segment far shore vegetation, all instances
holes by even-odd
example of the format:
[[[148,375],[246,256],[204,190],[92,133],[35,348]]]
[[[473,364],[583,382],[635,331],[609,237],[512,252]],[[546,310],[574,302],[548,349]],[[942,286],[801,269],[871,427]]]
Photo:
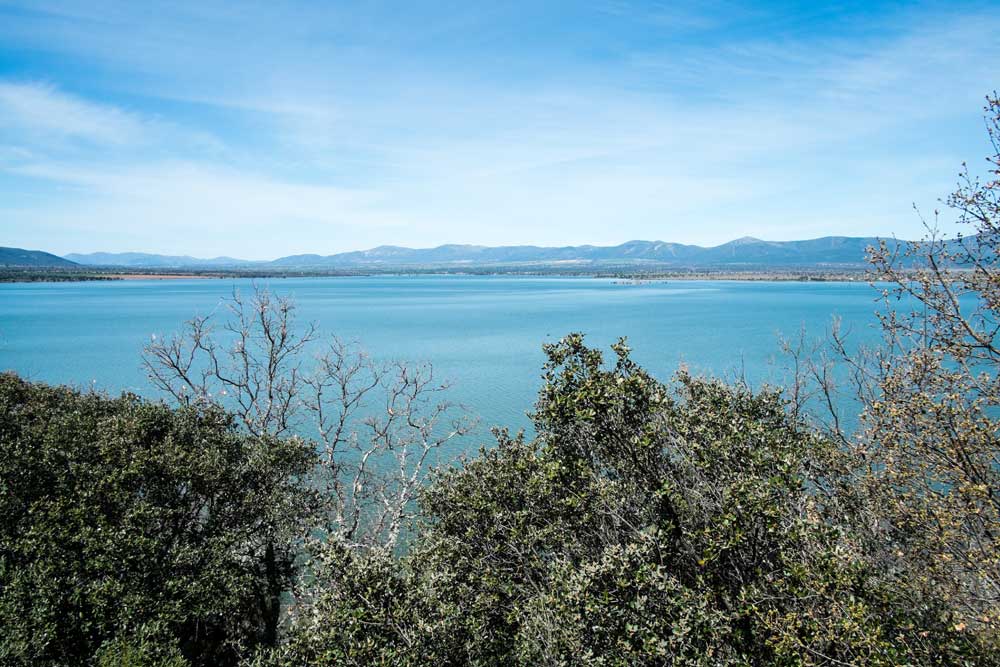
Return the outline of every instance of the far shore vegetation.
[[[0,267],[0,282],[58,282],[197,279],[264,279],[350,277],[385,275],[461,275],[484,276],[550,276],[612,278],[630,282],[673,280],[693,280],[862,282],[868,279],[868,267],[861,266],[832,269],[808,267],[734,269],[730,268],[688,270],[663,267],[617,267],[585,266],[570,267],[551,265],[526,266],[522,265],[463,267],[432,266],[394,267],[379,270],[367,269],[289,269],[281,270],[157,269],[118,267],[77,267],[69,268],[43,267]]]

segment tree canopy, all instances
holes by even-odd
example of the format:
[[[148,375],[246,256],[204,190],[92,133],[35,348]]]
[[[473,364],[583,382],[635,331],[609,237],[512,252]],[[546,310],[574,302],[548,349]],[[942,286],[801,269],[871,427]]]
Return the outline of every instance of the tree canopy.
[[[253,437],[238,431],[231,417],[218,409],[171,408],[129,395],[115,398],[29,383],[5,373],[0,382],[0,663],[14,665],[86,664],[107,641],[135,639],[161,657],[181,653],[195,664],[232,664],[250,648],[274,642],[280,594],[289,588],[295,535],[300,535],[316,499],[300,482],[315,457],[311,446],[303,441]]]

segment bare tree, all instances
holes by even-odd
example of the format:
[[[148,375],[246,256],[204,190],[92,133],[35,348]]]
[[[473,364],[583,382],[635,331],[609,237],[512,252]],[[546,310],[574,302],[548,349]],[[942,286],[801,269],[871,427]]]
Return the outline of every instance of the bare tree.
[[[224,305],[225,316],[218,331],[211,316],[197,316],[186,322],[183,332],[168,338],[154,338],[144,350],[143,363],[152,384],[182,404],[205,402],[221,403],[234,412],[247,431],[255,435],[284,435],[294,428],[301,411],[300,393],[303,387],[303,358],[309,345],[318,338],[316,327],[310,323],[300,331],[295,327],[294,305],[289,299],[277,296],[255,285],[253,295],[248,299],[235,289]]]
[[[359,345],[333,338],[318,358],[316,370],[304,379],[303,407],[311,417],[320,446],[322,461],[320,483],[335,501],[330,522],[340,538],[351,544],[395,546],[411,514],[413,501],[421,486],[433,455],[450,441],[470,432],[476,423],[462,407],[441,398],[449,389],[449,384],[436,381],[431,364],[374,361]]]
[[[883,339],[880,345],[866,348],[851,345],[845,333],[835,326],[828,344],[821,352],[789,346],[797,380],[790,395],[797,404],[803,397],[832,396],[838,383],[827,382],[833,369],[862,407],[858,427],[851,433],[835,420],[832,429],[842,444],[856,455],[855,485],[871,530],[870,556],[886,562],[918,603],[924,593],[944,596],[958,628],[984,627],[995,633],[1000,625],[1000,435],[997,425],[1000,403],[1000,101],[996,94],[987,97],[986,122],[991,149],[985,179],[976,179],[963,164],[957,189],[944,203],[957,214],[957,222],[971,226],[972,234],[949,239],[939,232],[937,210],[926,224],[927,236],[917,242],[883,242],[871,249],[872,283],[880,289],[884,306],[879,314]],[[825,400],[832,410],[837,401]]]
[[[414,511],[414,501],[436,452],[452,440],[469,433],[476,424],[463,407],[442,399],[449,385],[435,380],[432,365],[376,361],[357,344],[334,337],[323,340],[315,324],[298,325],[293,302],[255,284],[250,298],[235,291],[226,302],[222,317],[200,316],[188,321],[181,332],[168,338],[154,338],[144,350],[143,362],[152,383],[179,403],[217,403],[232,411],[245,429],[253,435],[302,436],[317,440],[320,461],[313,480],[328,501],[326,533],[354,547],[396,548]]]

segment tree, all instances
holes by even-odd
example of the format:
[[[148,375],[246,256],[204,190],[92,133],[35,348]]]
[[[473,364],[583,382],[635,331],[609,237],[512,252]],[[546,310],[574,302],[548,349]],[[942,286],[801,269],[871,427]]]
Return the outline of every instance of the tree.
[[[963,164],[958,188],[945,202],[957,215],[957,222],[971,227],[971,233],[948,241],[937,232],[938,212],[925,239],[894,249],[884,243],[872,253],[874,279],[890,285],[883,291],[887,306],[881,316],[887,344],[861,358],[846,354],[847,345],[837,340],[837,350],[851,361],[865,402],[857,441],[865,462],[864,482],[871,497],[884,557],[908,582],[917,602],[928,589],[947,596],[951,622],[963,630],[991,636],[995,647],[999,647],[1000,616],[1000,441],[997,418],[1000,407],[1000,196],[1000,100],[994,92],[985,106],[987,131],[992,151],[984,181],[973,176]]]
[[[277,436],[295,433],[317,439],[320,457],[312,479],[329,501],[325,533],[357,548],[395,549],[412,517],[415,499],[436,452],[452,440],[470,433],[475,423],[462,407],[441,399],[449,385],[435,380],[432,365],[376,361],[358,345],[333,337],[323,342],[315,325],[298,325],[293,301],[256,285],[249,299],[236,290],[225,304],[226,315],[217,328],[213,317],[201,316],[188,321],[181,334],[153,340],[146,348],[143,362],[154,385],[182,405],[219,405],[233,411],[241,425],[251,434]]]
[[[29,383],[9,374],[0,375],[0,662],[6,665],[110,664],[144,660],[177,665],[182,655],[193,665],[235,665],[241,655],[257,646],[275,643],[274,596],[290,586],[293,544],[317,504],[314,493],[298,482],[315,460],[313,449],[301,440],[241,434],[230,416],[212,406],[189,406],[176,410],[129,395],[118,398]]]

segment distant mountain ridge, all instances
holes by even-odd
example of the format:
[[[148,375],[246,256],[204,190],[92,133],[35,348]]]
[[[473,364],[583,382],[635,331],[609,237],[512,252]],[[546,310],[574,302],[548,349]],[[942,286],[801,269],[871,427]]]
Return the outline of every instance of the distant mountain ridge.
[[[234,267],[260,263],[227,257],[219,257],[208,259],[197,258],[188,256],[174,256],[135,252],[115,253],[96,252],[85,254],[72,253],[65,255],[66,259],[78,264],[89,266],[116,266],[134,268],[187,268],[210,267]]]
[[[9,247],[0,247],[0,266],[11,267],[62,267],[66,268],[76,266],[74,262],[44,251],[31,250]]]
[[[553,265],[574,263],[579,265],[638,264],[697,269],[711,268],[746,269],[779,268],[859,268],[866,265],[866,249],[879,243],[878,237],[829,236],[815,239],[792,241],[766,241],[749,236],[711,247],[656,241],[633,240],[616,246],[597,246],[589,245],[554,247],[521,245],[517,246],[444,245],[419,249],[396,246],[384,246],[329,255],[305,254],[283,257],[270,261],[254,261],[225,257],[202,259],[186,256],[171,256],[142,253],[98,253],[66,255],[66,259],[87,266],[146,268],[274,268],[385,269],[421,266],[458,268],[500,265]],[[902,242],[886,239],[890,246]]]

